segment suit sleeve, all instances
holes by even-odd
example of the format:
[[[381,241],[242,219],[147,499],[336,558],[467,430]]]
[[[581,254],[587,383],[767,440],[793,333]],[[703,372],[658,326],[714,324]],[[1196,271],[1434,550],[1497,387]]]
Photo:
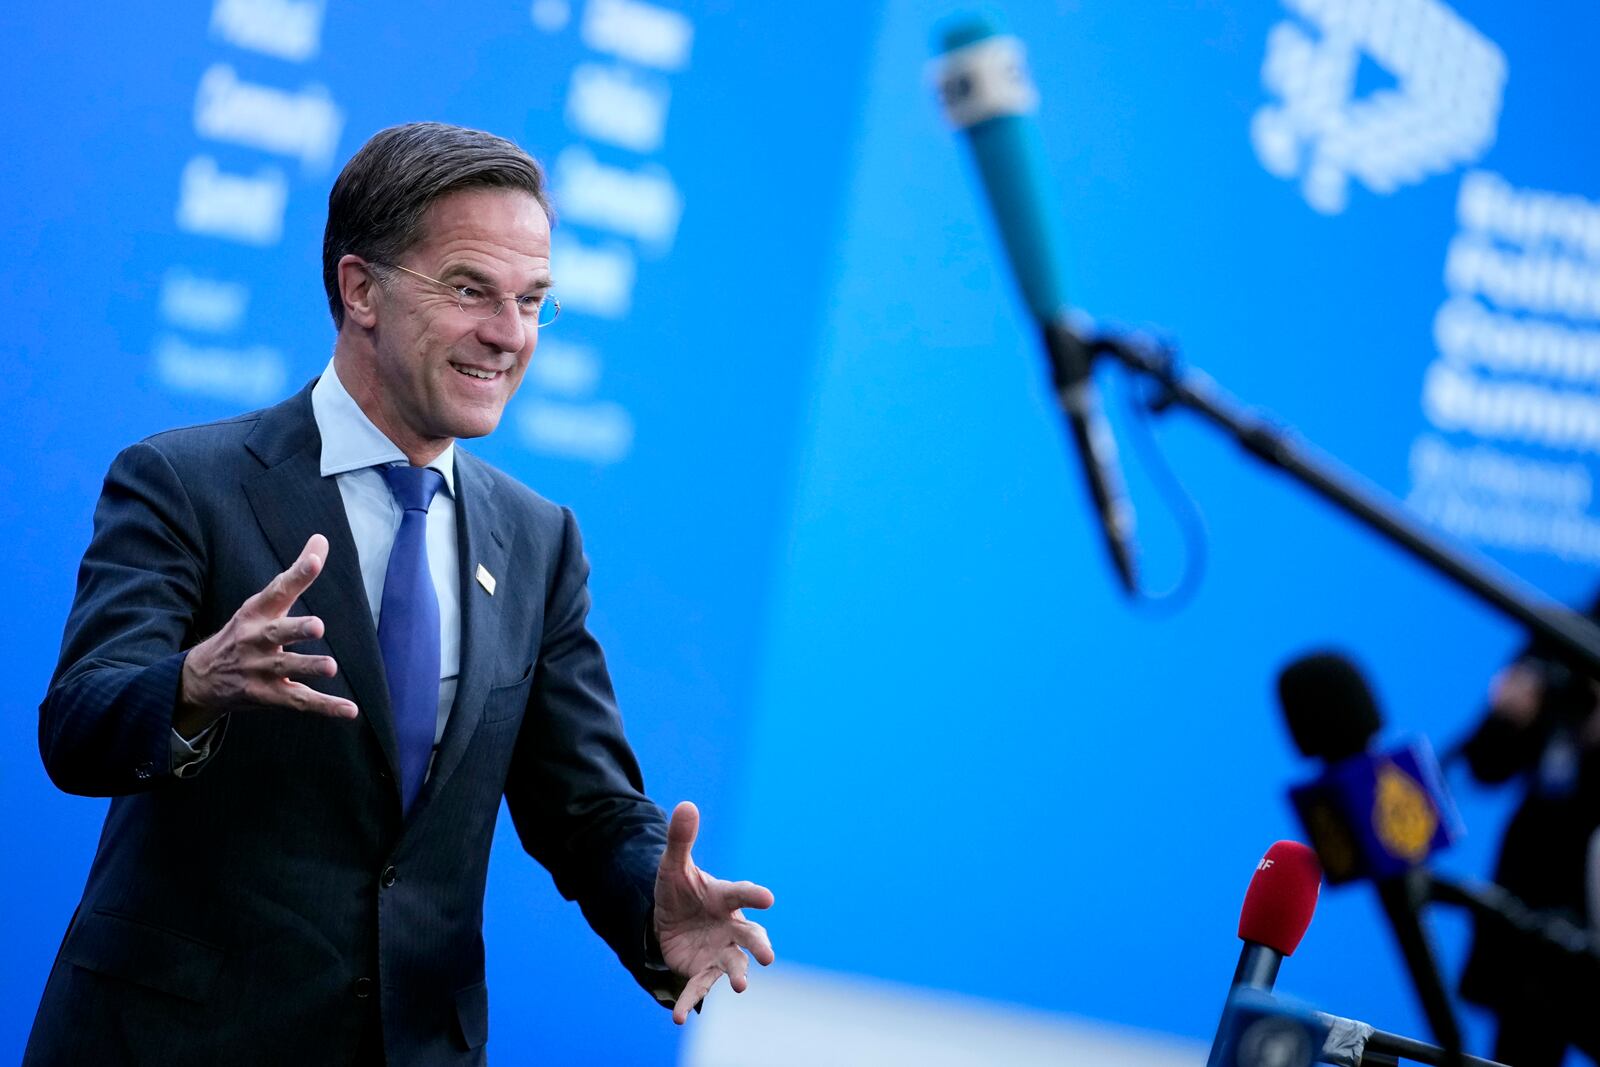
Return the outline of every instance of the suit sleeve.
[[[579,902],[590,925],[602,936],[637,980],[658,999],[674,993],[683,984],[656,961],[647,960],[646,941],[653,917],[655,875],[667,839],[664,813],[644,794],[640,768],[626,739],[601,647],[586,625],[590,601],[587,585],[588,565],[573,515],[563,508],[562,549],[547,596],[543,642],[534,670],[530,699],[511,766],[506,793],[509,809],[525,850],[550,871],[562,895]]]
[[[39,711],[39,744],[46,770],[57,787],[71,793],[100,796],[129,794],[172,782],[171,729],[184,656],[200,600],[205,571],[196,515],[179,477],[164,454],[148,443],[139,443],[121,452],[108,471],[95,512],[92,539],[80,566],[75,596],[65,629],[59,662]]]

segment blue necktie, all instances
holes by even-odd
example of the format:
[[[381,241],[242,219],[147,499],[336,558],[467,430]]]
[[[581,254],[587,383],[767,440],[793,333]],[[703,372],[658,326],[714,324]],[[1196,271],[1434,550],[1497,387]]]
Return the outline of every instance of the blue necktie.
[[[397,739],[403,806],[407,813],[422,788],[431,758],[436,730],[440,686],[440,625],[438,599],[429,568],[426,541],[427,511],[436,493],[444,484],[443,476],[432,468],[398,465],[379,468],[403,513],[388,561],[379,617],[378,637],[386,673]]]

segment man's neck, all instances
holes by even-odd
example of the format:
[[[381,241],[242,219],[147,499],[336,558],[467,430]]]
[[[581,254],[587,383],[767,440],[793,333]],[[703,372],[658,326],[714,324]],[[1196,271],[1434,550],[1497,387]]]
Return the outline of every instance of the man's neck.
[[[364,367],[361,361],[350,354],[342,338],[336,345],[332,364],[341,385],[376,428],[404,453],[413,466],[424,466],[436,459],[454,442],[451,438],[421,439],[407,432],[382,403],[382,391],[375,379]]]

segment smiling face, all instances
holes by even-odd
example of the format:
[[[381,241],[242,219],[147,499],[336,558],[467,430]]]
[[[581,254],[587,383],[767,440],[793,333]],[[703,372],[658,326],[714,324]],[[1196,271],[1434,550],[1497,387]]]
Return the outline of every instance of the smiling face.
[[[339,261],[339,283],[347,309],[334,360],[341,381],[368,417],[415,463],[427,463],[454,439],[485,436],[497,427],[505,405],[520,384],[539,334],[532,317],[519,312],[514,297],[542,294],[550,285],[550,226],[544,210],[533,196],[516,189],[469,188],[441,196],[427,210],[422,239],[401,256],[397,265],[457,287],[470,286],[507,299],[497,315],[477,320],[461,310],[455,291],[407,273],[370,266],[354,255]]]

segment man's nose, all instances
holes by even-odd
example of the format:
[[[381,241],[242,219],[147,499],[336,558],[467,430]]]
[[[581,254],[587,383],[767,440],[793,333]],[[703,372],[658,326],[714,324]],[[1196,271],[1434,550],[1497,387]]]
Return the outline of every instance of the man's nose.
[[[530,332],[537,330],[534,324],[526,320],[513,301],[503,300],[498,313],[487,319],[481,320],[478,332],[481,340],[502,351],[519,352],[528,344]]]

